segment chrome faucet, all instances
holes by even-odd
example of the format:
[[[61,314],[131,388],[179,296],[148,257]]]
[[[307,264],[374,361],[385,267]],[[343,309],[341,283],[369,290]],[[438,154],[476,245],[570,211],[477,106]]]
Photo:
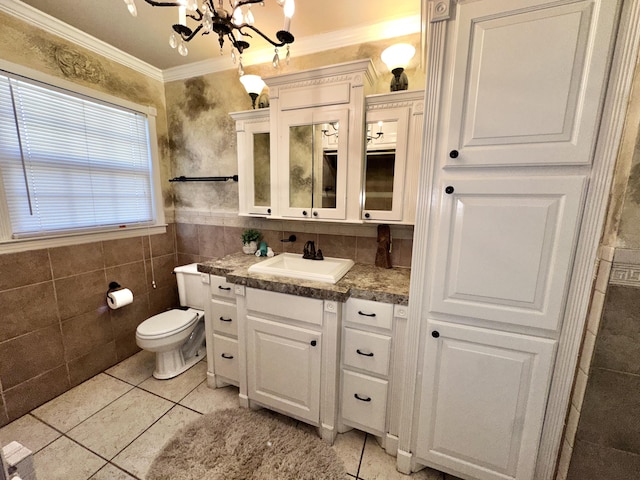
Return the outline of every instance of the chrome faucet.
[[[316,251],[315,245],[313,241],[307,241],[304,246],[303,251],[303,259],[319,260],[323,260],[324,258],[321,250],[319,249]]]

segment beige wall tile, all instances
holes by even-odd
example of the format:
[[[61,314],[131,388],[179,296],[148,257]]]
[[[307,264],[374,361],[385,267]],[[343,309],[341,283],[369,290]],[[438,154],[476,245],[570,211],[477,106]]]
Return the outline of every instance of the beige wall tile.
[[[102,308],[106,308],[106,294],[108,286],[104,269],[62,278],[55,280],[55,287],[60,317],[63,320]]]
[[[116,343],[113,341],[92,350],[83,356],[74,359],[68,362],[69,377],[71,386],[75,386],[115,365],[118,360],[116,350]]]
[[[110,312],[106,309],[101,309],[68,319],[61,323],[63,344],[65,349],[65,357],[67,361],[85,355],[95,348],[100,348],[113,341],[114,337],[111,321]]]
[[[61,366],[52,370],[48,371],[37,377],[31,379],[12,388],[3,390],[8,414],[10,420],[16,419],[27,413],[38,406],[67,391],[70,387],[66,366]]]
[[[146,239],[146,237],[137,237],[133,238],[129,238],[107,241],[102,242],[105,267],[109,267],[136,262],[142,261],[144,257],[143,243]]]

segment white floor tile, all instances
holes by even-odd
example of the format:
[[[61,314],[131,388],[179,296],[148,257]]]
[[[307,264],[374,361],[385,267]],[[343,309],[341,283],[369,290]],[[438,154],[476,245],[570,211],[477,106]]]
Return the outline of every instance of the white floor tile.
[[[104,374],[99,374],[32,411],[33,415],[62,432],[66,432],[91,416],[133,388],[131,385]]]
[[[364,446],[365,438],[365,433],[358,430],[352,430],[343,434],[338,434],[332,447],[336,452],[338,456],[342,461],[345,467],[347,473],[356,476]]]
[[[88,480],[137,480],[125,472],[114,466],[110,464],[106,465]]]
[[[239,408],[238,388],[233,386],[229,386],[222,388],[213,389],[207,386],[206,381],[201,383],[198,387],[178,403],[184,406],[204,414],[228,408]]]
[[[79,425],[68,432],[69,437],[107,459],[111,459],[140,435],[173,406],[171,402],[137,388],[130,391]]]
[[[143,350],[124,360],[118,364],[106,370],[106,373],[133,385],[137,385],[152,376],[155,366],[155,353]]]
[[[76,443],[65,437],[61,437],[34,455],[33,459],[36,475],[39,480],[86,480],[106,464],[106,461]]]
[[[191,368],[174,378],[163,380],[159,380],[153,377],[147,379],[138,385],[138,387],[153,393],[174,402],[180,401],[206,379],[207,367],[206,361],[200,361]]]
[[[129,472],[133,473],[140,478],[145,478],[148,471],[153,461],[163,447],[173,436],[176,432],[189,423],[202,416],[193,411],[177,405],[166,414],[112,460],[113,463]]]
[[[0,447],[5,446],[13,441],[16,441],[35,453],[61,436],[60,433],[31,415],[27,414],[0,429]]]

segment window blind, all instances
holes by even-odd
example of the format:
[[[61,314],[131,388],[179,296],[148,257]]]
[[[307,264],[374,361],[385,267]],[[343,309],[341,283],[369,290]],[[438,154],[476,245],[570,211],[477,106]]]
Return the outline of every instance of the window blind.
[[[119,228],[126,226],[152,223],[155,215],[152,188],[152,164],[150,152],[147,119],[145,115],[36,82],[0,73],[0,170],[14,238]]]

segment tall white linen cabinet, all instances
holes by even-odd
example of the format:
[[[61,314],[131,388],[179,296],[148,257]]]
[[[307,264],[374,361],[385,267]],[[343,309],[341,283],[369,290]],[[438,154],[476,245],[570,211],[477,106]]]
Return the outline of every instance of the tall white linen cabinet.
[[[566,359],[567,327],[581,315],[573,311],[574,305],[586,305],[584,284],[589,288],[602,217],[603,187],[614,159],[598,154],[607,90],[622,2],[615,0],[462,0],[454,1],[426,1],[427,77],[423,150],[414,244],[407,341],[407,363],[398,455],[398,469],[406,473],[426,465],[469,480],[552,480],[558,434],[562,434],[562,404],[552,404],[570,388],[571,374],[562,380],[574,359]]]

